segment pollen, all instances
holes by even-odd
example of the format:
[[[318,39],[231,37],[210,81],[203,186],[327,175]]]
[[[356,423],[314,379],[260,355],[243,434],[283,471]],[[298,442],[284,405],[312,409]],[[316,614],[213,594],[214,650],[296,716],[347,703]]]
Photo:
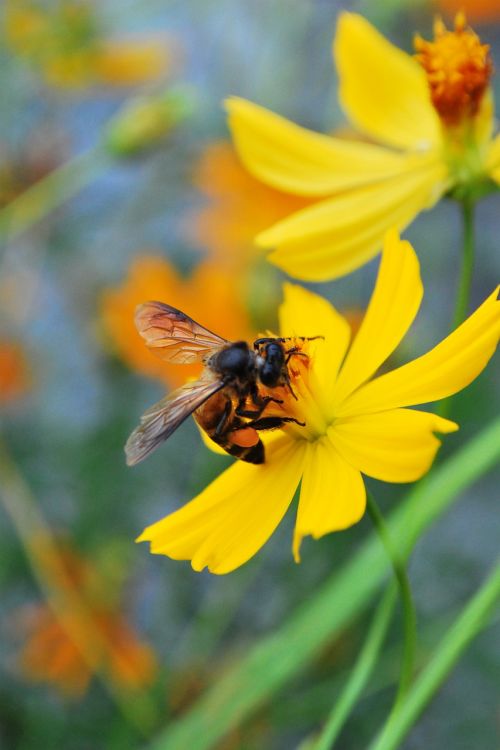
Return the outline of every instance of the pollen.
[[[467,24],[465,14],[459,13],[455,17],[454,30],[448,30],[441,19],[437,18],[434,25],[434,41],[427,41],[417,35],[414,42],[416,57],[426,72],[432,101],[435,108],[446,125],[457,125],[465,119],[474,117],[477,113],[484,93],[487,88],[493,68],[488,45],[482,43],[478,36]]]

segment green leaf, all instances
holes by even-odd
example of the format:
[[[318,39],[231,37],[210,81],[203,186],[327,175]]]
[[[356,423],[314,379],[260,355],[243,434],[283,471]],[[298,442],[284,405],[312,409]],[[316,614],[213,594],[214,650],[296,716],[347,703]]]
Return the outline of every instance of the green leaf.
[[[294,612],[280,630],[261,640],[246,656],[232,666],[198,701],[189,712],[166,728],[152,744],[152,750],[208,750],[300,672],[318,653],[328,640],[336,635],[367,606],[378,590],[387,573],[388,563],[385,552],[376,536],[371,536],[340,571],[336,571],[308,601]],[[453,504],[459,493],[487,471],[500,457],[500,417],[418,484],[390,517],[388,526],[391,537],[400,542],[402,554],[408,554],[419,536]]]

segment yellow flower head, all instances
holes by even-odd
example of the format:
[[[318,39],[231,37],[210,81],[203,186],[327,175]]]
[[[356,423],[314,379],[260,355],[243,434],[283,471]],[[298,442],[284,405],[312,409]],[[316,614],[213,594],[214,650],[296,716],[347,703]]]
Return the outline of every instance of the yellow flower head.
[[[63,694],[78,697],[84,694],[92,676],[92,668],[98,669],[120,689],[138,689],[152,681],[156,670],[156,660],[150,647],[140,641],[121,613],[119,603],[110,598],[98,571],[69,547],[64,547],[62,555],[65,578],[61,581],[57,575],[51,576],[50,588],[58,590],[60,596],[68,595],[73,587],[84,604],[87,615],[85,622],[70,606],[56,615],[48,605],[42,604],[30,609],[22,624],[27,640],[19,656],[20,666],[25,677],[31,681],[50,683]],[[81,651],[81,642],[88,644],[94,658],[92,667]],[[46,563],[51,570],[51,561],[46,558]]]
[[[237,461],[186,506],[147,528],[138,541],[151,541],[151,552],[191,562],[195,571],[208,567],[212,573],[227,573],[250,559],[271,535],[285,513],[300,482],[300,494],[293,546],[296,561],[303,536],[320,537],[326,533],[350,527],[362,517],[365,507],[365,490],[362,474],[389,482],[409,482],[418,479],[429,469],[440,443],[434,434],[455,431],[459,426],[430,412],[406,408],[415,404],[432,402],[455,393],[471,382],[483,369],[495,350],[500,333],[500,305],[497,290],[454,332],[426,354],[390,372],[373,377],[399,344],[418,312],[423,293],[418,260],[412,247],[392,232],[386,238],[376,286],[363,321],[350,347],[351,330],[347,321],[325,299],[297,285],[286,284],[280,314],[280,335],[285,336],[325,337],[302,344],[306,357],[295,357],[290,368],[291,384],[297,399],[283,391],[280,396],[285,401],[264,413],[294,416],[306,425],[289,424],[266,438],[266,463],[256,466]]]
[[[154,255],[142,255],[132,261],[127,277],[120,287],[106,290],[102,295],[101,316],[111,346],[131,368],[150,377],[156,378],[170,386],[180,385],[190,377],[196,377],[200,373],[201,365],[170,365],[155,357],[145,346],[134,325],[134,316],[137,305],[148,299],[168,300],[171,305],[184,309],[192,318],[203,320],[209,328],[218,332],[230,340],[250,336],[250,324],[242,300],[241,290],[231,274],[216,265],[207,262],[199,264],[189,278],[183,278],[168,260]],[[208,292],[210,303],[206,303]]]
[[[489,45],[481,44],[479,37],[466,24],[465,14],[460,13],[456,16],[453,32],[447,29],[441,19],[436,19],[434,26],[435,40],[430,43],[417,34],[415,41],[416,56],[426,73],[433,105],[446,125],[456,125],[465,118],[474,117],[478,112],[482,98],[488,86],[492,71],[492,63],[489,53]]]
[[[373,142],[361,142],[314,133],[248,101],[237,98],[228,99],[229,124],[237,150],[245,166],[256,177],[274,188],[314,200],[313,204],[275,223],[256,237],[257,245],[273,250],[267,258],[293,276],[317,282],[349,273],[371,259],[381,248],[385,232],[393,226],[401,231],[423,210],[434,206],[441,197],[455,188],[467,189],[490,180],[500,183],[500,135],[492,139],[493,121],[492,97],[488,84],[491,68],[487,49],[459,17],[453,33],[438,24],[436,42],[417,41],[420,62],[393,45],[360,15],[343,12],[339,18],[333,49],[338,72],[340,101],[351,123]],[[457,117],[470,126],[459,129],[448,125]]]

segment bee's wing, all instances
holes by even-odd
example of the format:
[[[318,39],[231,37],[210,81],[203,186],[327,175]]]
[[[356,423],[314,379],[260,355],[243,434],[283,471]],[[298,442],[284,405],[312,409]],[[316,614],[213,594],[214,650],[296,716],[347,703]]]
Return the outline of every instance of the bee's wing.
[[[129,466],[135,465],[144,459],[175,431],[187,417],[191,414],[209,398],[225,385],[220,381],[209,381],[199,380],[187,384],[176,390],[155,404],[146,411],[141,418],[140,425],[132,432],[125,446],[126,460]]]
[[[202,326],[180,311],[164,303],[154,301],[150,301],[139,306],[136,311],[135,322],[138,331],[145,340],[146,344],[150,350],[162,359],[173,363],[188,364],[201,361],[212,353],[228,343],[226,339],[218,336]]]

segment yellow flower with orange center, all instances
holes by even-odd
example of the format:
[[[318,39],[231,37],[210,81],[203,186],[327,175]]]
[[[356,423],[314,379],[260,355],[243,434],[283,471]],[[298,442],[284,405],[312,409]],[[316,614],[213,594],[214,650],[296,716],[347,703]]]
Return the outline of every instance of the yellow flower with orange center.
[[[489,85],[491,63],[487,46],[466,26],[463,16],[458,16],[454,31],[447,31],[439,21],[434,43],[417,38],[418,60],[395,47],[359,14],[341,13],[333,47],[339,76],[341,104],[353,124],[376,143],[341,139],[309,131],[249,101],[233,97],[227,101],[230,128],[241,159],[251,174],[274,188],[315,200],[314,204],[287,217],[256,236],[257,245],[273,249],[268,259],[295,277],[318,281],[341,276],[364,264],[380,250],[385,232],[393,226],[402,231],[422,210],[430,208],[447,193],[500,182],[500,135],[492,139],[493,123],[492,95]]]
[[[403,338],[418,312],[423,294],[417,256],[409,243],[400,241],[395,231],[386,236],[377,282],[363,322],[350,346],[351,331],[348,322],[323,298],[299,286],[285,283],[284,300],[279,312],[281,337],[325,337],[302,343],[303,356],[294,357],[290,363],[291,383],[296,399],[284,389],[271,392],[284,400],[282,405],[271,404],[264,413],[295,417],[306,426],[291,423],[271,434],[261,433],[266,444],[266,461],[259,466],[237,461],[187,505],[146,529],[137,541],[151,541],[151,552],[182,560],[190,560],[195,571],[208,567],[212,573],[228,573],[250,559],[269,538],[287,510],[300,482],[300,493],[293,547],[296,561],[303,536],[316,537],[351,526],[361,518],[365,509],[365,490],[362,474],[389,482],[411,482],[421,477],[430,467],[440,443],[433,433],[446,433],[459,429],[455,423],[431,413],[408,408],[416,404],[432,402],[450,395],[465,387],[482,371],[495,350],[500,334],[500,304],[497,290],[453,333],[427,353],[393,371],[375,375]]]
[[[94,667],[99,669],[120,689],[138,689],[152,681],[156,670],[156,661],[152,649],[140,641],[121,613],[118,603],[110,603],[110,598],[103,590],[102,581],[97,571],[85,560],[67,547],[62,556],[66,575],[64,582],[53,578],[49,584],[63,592],[73,587],[85,605],[91,627],[69,608],[57,617],[48,605],[39,605],[29,609],[22,621],[22,629],[28,639],[18,657],[23,674],[33,682],[50,682],[63,694],[79,697],[86,691],[92,676],[91,666],[81,651],[81,643],[88,643],[94,657]]]
[[[166,72],[171,62],[171,54],[164,40],[155,37],[123,39],[106,39],[99,28],[90,4],[75,0],[64,0],[49,7],[37,0],[7,0],[5,11],[5,40],[12,50],[31,63],[50,85],[62,88],[79,88],[95,84],[108,84],[114,86],[135,86],[158,78]]]
[[[134,325],[134,316],[137,305],[148,299],[166,300],[175,307],[181,308],[193,318],[203,320],[206,325],[230,340],[250,335],[250,325],[244,304],[244,297],[238,281],[227,271],[214,264],[207,262],[199,264],[188,278],[183,278],[167,259],[151,255],[141,255],[132,261],[126,278],[120,287],[104,291],[101,303],[101,318],[111,346],[129,367],[141,373],[173,386],[181,385],[187,378],[199,375],[202,365],[185,365],[181,367],[162,362],[147,350]]]

